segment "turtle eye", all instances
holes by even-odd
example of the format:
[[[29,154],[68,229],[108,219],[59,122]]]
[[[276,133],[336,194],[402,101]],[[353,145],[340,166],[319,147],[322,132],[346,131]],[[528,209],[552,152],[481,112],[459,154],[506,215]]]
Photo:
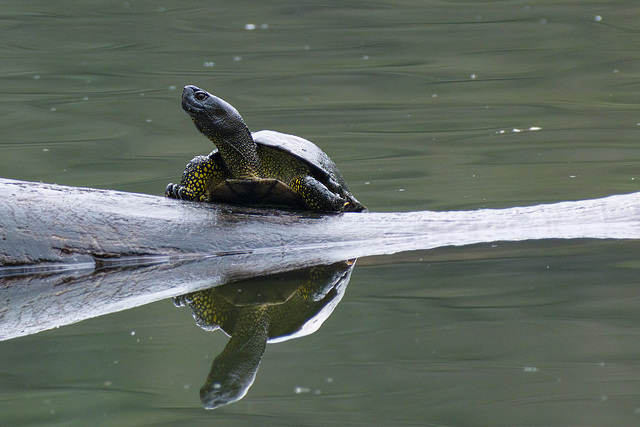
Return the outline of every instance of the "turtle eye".
[[[209,95],[205,92],[201,91],[197,91],[194,95],[195,99],[199,101],[204,101],[208,96]]]

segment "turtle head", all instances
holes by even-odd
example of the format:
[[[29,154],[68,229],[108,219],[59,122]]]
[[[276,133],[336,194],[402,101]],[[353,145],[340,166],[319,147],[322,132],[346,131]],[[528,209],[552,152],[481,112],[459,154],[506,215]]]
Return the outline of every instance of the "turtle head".
[[[197,129],[215,144],[219,151],[225,164],[235,178],[249,178],[257,176],[260,170],[260,160],[258,156],[256,145],[247,126],[238,111],[231,105],[225,101],[194,85],[188,85],[183,88],[182,101],[182,106],[185,111],[192,119]]]
[[[188,85],[184,87],[182,97],[182,106],[184,110],[192,119],[199,131],[208,137],[223,138],[238,132],[242,132],[246,127],[245,123],[238,111],[231,105],[225,101],[194,85]]]
[[[213,381],[209,382],[202,387],[200,391],[200,396],[202,404],[205,409],[214,409],[241,400],[247,393],[254,381],[257,373],[257,366],[251,372],[238,376],[232,374],[218,381]]]

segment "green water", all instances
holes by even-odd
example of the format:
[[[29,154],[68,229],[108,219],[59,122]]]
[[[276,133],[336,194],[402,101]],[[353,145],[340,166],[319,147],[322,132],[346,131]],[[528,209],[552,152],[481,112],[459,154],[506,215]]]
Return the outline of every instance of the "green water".
[[[0,177],[159,194],[193,156],[212,149],[180,109],[180,92],[184,84],[198,84],[235,105],[253,130],[268,128],[299,135],[318,143],[340,167],[356,197],[374,211],[448,210],[515,206],[639,191],[640,151],[640,6],[637,2],[521,1],[483,2],[431,1],[324,2],[292,1],[257,2],[133,1],[8,1],[0,3]],[[245,399],[214,411],[202,410],[198,395],[212,361],[228,340],[222,333],[206,333],[195,326],[189,311],[165,301],[0,344],[0,425],[294,425],[619,426],[640,423],[640,329],[638,276],[640,247],[636,242],[547,241],[435,250],[359,260],[343,301],[318,332],[307,337],[268,346],[257,379]]]

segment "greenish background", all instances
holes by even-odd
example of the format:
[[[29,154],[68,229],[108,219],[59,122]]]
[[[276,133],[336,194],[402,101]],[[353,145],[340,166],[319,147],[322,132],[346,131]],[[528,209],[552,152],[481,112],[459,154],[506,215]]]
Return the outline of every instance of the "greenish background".
[[[177,180],[187,160],[212,148],[180,109],[180,92],[184,84],[198,84],[235,105],[253,130],[272,129],[299,135],[318,143],[341,168],[354,194],[373,211],[449,210],[503,207],[590,198],[637,191],[640,166],[640,5],[635,1],[268,1],[59,1],[0,2],[0,177],[161,194],[168,182]],[[360,259],[341,305],[315,335],[269,346],[254,386],[243,401],[211,412],[202,409],[197,395],[213,359],[227,341],[222,333],[207,333],[196,328],[188,310],[165,301],[0,344],[0,425],[433,425],[437,426],[632,425],[640,422],[640,298],[636,242],[548,241],[512,244],[499,243]]]

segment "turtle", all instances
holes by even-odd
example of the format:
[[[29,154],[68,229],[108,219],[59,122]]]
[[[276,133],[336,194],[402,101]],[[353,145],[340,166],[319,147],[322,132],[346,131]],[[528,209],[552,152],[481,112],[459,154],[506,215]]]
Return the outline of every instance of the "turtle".
[[[194,85],[188,85],[183,88],[182,106],[200,132],[214,143],[216,147],[209,155],[195,157],[187,164],[179,184],[169,183],[164,194],[171,198],[245,205],[271,206],[327,212],[361,212],[367,210],[351,193],[339,169],[326,153],[313,143],[298,136],[267,130],[251,133],[238,111],[224,100]]]
[[[235,402],[245,396],[255,379],[267,343],[279,342],[308,335],[316,331],[329,316],[342,298],[356,260],[348,260],[328,265],[312,267],[284,273],[241,281],[183,295],[174,298],[175,306],[189,306],[197,325],[208,331],[222,330],[231,337],[223,351],[214,359],[207,379],[200,391],[200,398],[205,409],[212,409]]]

